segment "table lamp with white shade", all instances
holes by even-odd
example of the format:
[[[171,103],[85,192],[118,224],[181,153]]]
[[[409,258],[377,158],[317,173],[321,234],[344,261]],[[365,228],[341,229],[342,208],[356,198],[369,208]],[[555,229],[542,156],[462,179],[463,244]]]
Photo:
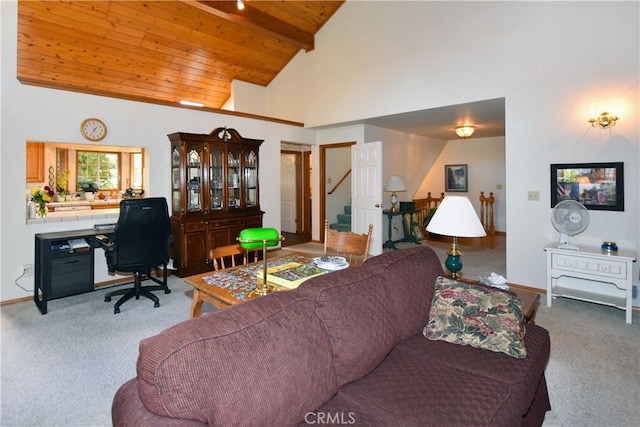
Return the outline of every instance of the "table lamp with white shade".
[[[453,242],[447,258],[445,262],[445,266],[451,273],[451,277],[455,279],[459,277],[459,272],[462,268],[461,253],[458,248],[457,243],[457,237],[482,237],[487,235],[471,202],[467,197],[461,196],[446,196],[439,205],[434,215],[427,226],[427,231],[436,234],[453,237]]]
[[[392,192],[390,200],[391,204],[390,212],[398,212],[397,204],[398,200],[396,192],[406,191],[406,187],[404,183],[401,178],[402,177],[396,176],[390,176],[385,186],[384,191],[388,192]]]

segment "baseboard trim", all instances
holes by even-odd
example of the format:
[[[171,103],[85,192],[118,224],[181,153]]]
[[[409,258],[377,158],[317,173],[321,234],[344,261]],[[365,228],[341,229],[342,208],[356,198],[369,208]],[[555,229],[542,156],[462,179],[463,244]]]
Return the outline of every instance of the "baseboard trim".
[[[125,278],[116,279],[108,281],[97,283],[94,286],[94,290],[104,287],[109,287],[127,283],[129,283],[133,280],[129,277],[123,277]],[[8,300],[4,301],[0,301],[0,307],[2,306],[15,304],[30,301],[34,298],[32,294],[31,296],[22,297]]]

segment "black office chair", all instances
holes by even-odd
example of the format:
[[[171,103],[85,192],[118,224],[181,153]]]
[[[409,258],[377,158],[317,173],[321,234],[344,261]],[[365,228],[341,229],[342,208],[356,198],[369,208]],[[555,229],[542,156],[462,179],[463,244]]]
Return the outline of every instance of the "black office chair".
[[[167,285],[167,264],[170,257],[171,235],[167,203],[165,198],[147,198],[121,200],[119,218],[115,228],[113,241],[103,235],[96,236],[100,246],[104,248],[109,274],[114,274],[116,271],[134,273],[134,287],[116,290],[105,295],[105,301],[110,302],[113,295],[124,295],[115,303],[114,314],[119,313],[122,304],[133,297],[137,299],[141,296],[151,299],[154,303],[154,307],[160,307],[159,298],[149,291],[163,290],[166,295],[171,292]],[[163,273],[162,281],[150,274],[154,270],[161,265]],[[160,286],[141,286],[142,281],[150,279]]]

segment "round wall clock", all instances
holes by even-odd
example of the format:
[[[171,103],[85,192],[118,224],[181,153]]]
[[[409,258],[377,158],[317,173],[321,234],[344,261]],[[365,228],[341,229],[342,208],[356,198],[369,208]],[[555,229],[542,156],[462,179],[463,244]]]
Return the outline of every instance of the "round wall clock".
[[[88,118],[82,122],[81,127],[81,132],[84,138],[91,141],[99,141],[105,138],[107,133],[107,128],[104,122],[96,118]]]

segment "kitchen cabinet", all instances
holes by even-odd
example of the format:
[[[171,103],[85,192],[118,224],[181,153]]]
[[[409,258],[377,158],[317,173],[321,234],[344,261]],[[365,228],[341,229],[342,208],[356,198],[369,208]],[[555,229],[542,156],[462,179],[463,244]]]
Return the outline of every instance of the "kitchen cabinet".
[[[260,211],[258,174],[259,162],[259,148],[263,140],[244,138],[234,129],[218,128],[207,134],[198,134],[179,132],[168,135],[171,145],[171,218],[173,242],[172,257],[177,276],[182,277],[212,270],[213,266],[208,256],[210,250],[216,247],[235,243],[239,233],[243,228],[261,227],[264,212]]]
[[[26,142],[26,177],[27,183],[44,183],[45,179],[44,152],[44,143]]]

